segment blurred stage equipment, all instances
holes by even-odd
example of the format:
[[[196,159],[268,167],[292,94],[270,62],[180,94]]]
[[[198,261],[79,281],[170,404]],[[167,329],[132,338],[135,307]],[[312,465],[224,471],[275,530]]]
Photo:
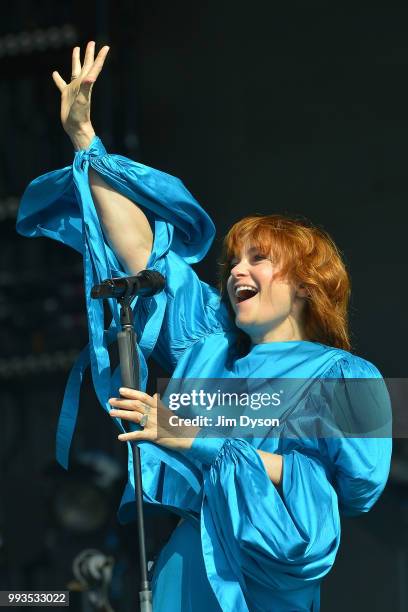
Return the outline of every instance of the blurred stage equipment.
[[[108,597],[109,587],[111,582],[114,563],[113,557],[106,556],[98,550],[94,549],[86,549],[79,553],[73,562],[72,568],[76,580],[69,583],[67,588],[71,591],[79,591],[82,593],[81,604],[81,612],[89,612],[93,611],[102,612],[114,612],[109,602]]]
[[[73,461],[71,469],[59,483],[53,497],[53,508],[55,518],[59,526],[76,533],[89,533],[94,532],[104,527],[110,519],[114,510],[116,488],[121,478],[121,469],[117,462],[104,453],[97,451],[90,451],[77,454]]]
[[[75,45],[78,39],[78,33],[76,27],[70,24],[66,24],[59,27],[52,27],[45,29],[37,29],[33,31],[23,31],[16,33],[10,34],[0,37],[0,57],[14,56],[24,54],[30,54],[34,52],[41,52],[50,49],[56,49],[60,47]]]

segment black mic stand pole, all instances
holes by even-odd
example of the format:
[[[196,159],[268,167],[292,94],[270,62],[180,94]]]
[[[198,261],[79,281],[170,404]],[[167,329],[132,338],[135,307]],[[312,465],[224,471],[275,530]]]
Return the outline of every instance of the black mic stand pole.
[[[117,335],[122,386],[133,389],[138,390],[140,386],[140,367],[138,353],[136,347],[137,340],[133,325],[133,315],[130,304],[135,295],[129,296],[125,295],[117,300],[120,305],[120,316],[121,330]],[[140,607],[140,612],[152,612],[152,593],[148,578],[145,539],[145,534],[143,510],[143,495],[140,450],[137,444],[131,442],[133,460],[135,491],[136,517],[141,578],[139,595]],[[124,421],[124,427],[128,431],[128,424]]]
[[[107,279],[100,284],[93,287],[91,291],[91,297],[95,299],[114,297],[120,305],[120,316],[121,330],[117,335],[122,386],[133,389],[138,390],[140,386],[140,367],[137,349],[137,340],[133,325],[133,315],[130,305],[136,295],[143,297],[151,297],[164,288],[166,279],[158,272],[153,270],[143,270],[135,276]],[[141,577],[139,596],[141,612],[152,612],[152,594],[148,577],[145,543],[145,535],[143,509],[143,498],[140,450],[136,443],[131,443],[134,471],[136,518],[138,537],[139,557]],[[129,431],[128,423],[123,421],[124,430]]]

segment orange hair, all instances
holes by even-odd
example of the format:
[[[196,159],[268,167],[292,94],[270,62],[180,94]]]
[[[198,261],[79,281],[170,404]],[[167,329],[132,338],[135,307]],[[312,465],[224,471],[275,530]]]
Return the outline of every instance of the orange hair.
[[[220,293],[233,319],[235,316],[227,292],[227,281],[230,274],[230,261],[239,254],[247,240],[261,252],[280,264],[279,276],[295,283],[300,283],[308,291],[304,311],[304,328],[307,339],[347,350],[351,349],[348,326],[348,309],[351,287],[350,278],[340,252],[331,238],[325,231],[312,225],[309,221],[277,214],[263,216],[259,215],[246,217],[233,225],[224,239],[220,263],[221,269],[219,284]],[[240,330],[239,345],[249,345],[249,337]]]

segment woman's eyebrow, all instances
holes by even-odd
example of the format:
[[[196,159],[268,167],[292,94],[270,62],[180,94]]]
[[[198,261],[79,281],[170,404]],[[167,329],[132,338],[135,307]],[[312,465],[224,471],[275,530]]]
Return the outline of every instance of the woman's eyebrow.
[[[250,255],[254,253],[255,252],[259,252],[259,248],[255,246],[248,248],[247,253]],[[239,260],[245,254],[241,253],[241,255],[239,254],[233,255],[230,259],[230,261],[237,260]]]

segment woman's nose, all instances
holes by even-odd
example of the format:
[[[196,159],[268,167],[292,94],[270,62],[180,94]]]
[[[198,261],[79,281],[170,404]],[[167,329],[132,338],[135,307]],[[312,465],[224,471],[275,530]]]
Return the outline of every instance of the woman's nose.
[[[248,273],[247,265],[243,261],[236,263],[232,269],[231,270],[231,274],[233,277],[237,277],[245,275]]]

